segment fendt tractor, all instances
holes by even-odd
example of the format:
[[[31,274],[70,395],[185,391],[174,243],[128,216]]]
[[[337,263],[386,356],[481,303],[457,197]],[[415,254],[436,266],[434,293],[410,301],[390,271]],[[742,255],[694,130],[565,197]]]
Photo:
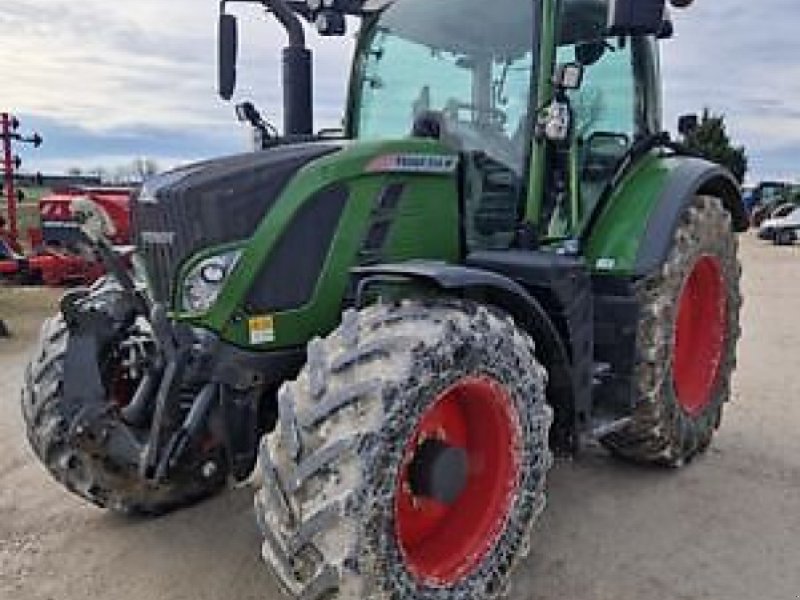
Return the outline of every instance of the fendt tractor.
[[[545,504],[545,478],[555,455],[572,454],[595,440],[621,459],[669,467],[682,466],[708,448],[730,394],[741,303],[736,233],[748,227],[739,188],[726,169],[686,154],[662,129],[658,43],[672,36],[674,26],[665,0],[262,0],[289,35],[283,54],[284,128],[280,136],[246,103],[240,113],[262,131],[263,149],[181,168],[148,181],[132,206],[137,257],[131,269],[116,257],[97,220],[82,225],[112,274],[90,288],[70,291],[44,329],[26,378],[22,403],[31,446],[57,480],[88,501],[121,513],[159,514],[202,499],[253,475],[257,521],[263,536],[262,554],[291,598],[495,599],[508,592],[513,569],[536,540],[531,530]],[[343,130],[315,133],[312,116],[312,61],[304,20],[328,36],[359,26]],[[220,23],[220,93],[227,100],[234,94],[238,34],[230,0],[222,0]]]

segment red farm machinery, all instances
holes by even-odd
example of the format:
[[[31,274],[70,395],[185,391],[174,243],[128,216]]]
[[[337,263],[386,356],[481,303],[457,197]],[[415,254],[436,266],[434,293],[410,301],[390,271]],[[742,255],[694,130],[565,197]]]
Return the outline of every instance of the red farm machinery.
[[[14,283],[54,285],[84,285],[92,283],[105,272],[101,262],[87,246],[80,228],[81,221],[90,216],[102,219],[111,235],[109,240],[116,246],[127,246],[130,241],[130,188],[89,187],[80,185],[63,185],[44,193],[38,201],[35,213],[24,228],[25,240],[20,229],[20,210],[25,199],[25,193],[16,187],[16,172],[21,164],[21,158],[12,154],[12,143],[29,143],[37,147],[43,142],[38,133],[28,137],[18,133],[19,121],[8,113],[2,113],[2,132],[4,191],[7,218],[0,214],[0,279]],[[40,187],[45,187],[44,177],[37,175],[35,183]]]

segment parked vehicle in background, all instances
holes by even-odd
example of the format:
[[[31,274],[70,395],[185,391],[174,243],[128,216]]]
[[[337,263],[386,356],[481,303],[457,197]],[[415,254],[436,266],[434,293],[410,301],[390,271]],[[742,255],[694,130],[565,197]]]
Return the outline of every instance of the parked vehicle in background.
[[[130,198],[131,190],[127,188],[70,187],[52,191],[40,199],[38,204],[39,226],[28,228],[26,244],[28,251],[22,250],[23,242],[14,238],[0,226],[0,278],[23,284],[66,285],[84,285],[91,284],[105,273],[105,268],[92,251],[87,249],[75,210],[76,203],[91,203],[92,211],[100,215],[109,224],[110,242],[116,246],[130,245]]]
[[[774,236],[774,229],[768,224],[772,221],[783,218],[790,214],[797,205],[790,203],[783,203],[772,207],[767,211],[764,218],[761,222],[758,232],[758,238],[765,240],[772,240]]]
[[[750,190],[744,189],[744,199],[745,205],[751,217],[751,223],[753,227],[760,227],[764,220],[772,217],[775,210],[779,207],[786,204],[796,205],[800,204],[800,186],[786,182],[765,181],[760,183]]]
[[[770,218],[764,221],[759,229],[758,235],[760,239],[770,240],[777,245],[792,245],[798,238],[798,232],[800,232],[800,206],[792,204],[787,204],[780,207],[774,211]]]

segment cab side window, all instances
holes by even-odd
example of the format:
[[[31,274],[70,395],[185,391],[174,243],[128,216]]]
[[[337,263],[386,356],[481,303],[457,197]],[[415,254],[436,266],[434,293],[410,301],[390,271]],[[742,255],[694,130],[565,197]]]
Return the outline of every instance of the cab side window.
[[[624,135],[632,139],[636,130],[636,96],[633,65],[632,45],[628,39],[613,38],[579,43],[560,47],[558,53],[558,62],[584,62],[585,66],[584,80],[581,89],[571,92],[571,98],[575,114],[577,135],[585,141],[598,132]]]
[[[630,38],[614,38],[582,40],[560,46],[557,55],[558,63],[578,62],[584,65],[585,73],[582,87],[570,93],[574,113],[581,200],[581,216],[585,219],[599,199],[605,187],[614,175],[617,166],[633,142],[638,131],[639,116],[641,105],[635,76],[633,43]]]

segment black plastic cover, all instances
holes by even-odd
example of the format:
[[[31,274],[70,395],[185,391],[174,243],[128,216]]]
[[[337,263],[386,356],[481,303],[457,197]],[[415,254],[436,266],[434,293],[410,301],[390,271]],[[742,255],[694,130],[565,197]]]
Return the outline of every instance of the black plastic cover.
[[[219,159],[183,168],[155,177],[146,183],[133,201],[134,240],[146,263],[155,299],[161,301],[170,300],[178,269],[187,258],[203,248],[250,237],[266,213],[298,170],[309,162],[339,149],[340,145],[319,142],[278,146],[259,152]]]
[[[595,361],[600,366],[594,391],[594,405],[593,416],[600,421],[613,421],[630,415],[638,398],[634,393],[635,371],[637,360],[637,334],[640,315],[640,304],[637,297],[634,282],[625,278],[619,278],[607,276],[594,276],[593,283],[595,318],[594,334],[595,342]]]
[[[258,313],[282,311],[300,307],[311,299],[349,195],[347,187],[343,185],[334,185],[320,191],[302,205],[268,257],[247,297],[248,310]]]

